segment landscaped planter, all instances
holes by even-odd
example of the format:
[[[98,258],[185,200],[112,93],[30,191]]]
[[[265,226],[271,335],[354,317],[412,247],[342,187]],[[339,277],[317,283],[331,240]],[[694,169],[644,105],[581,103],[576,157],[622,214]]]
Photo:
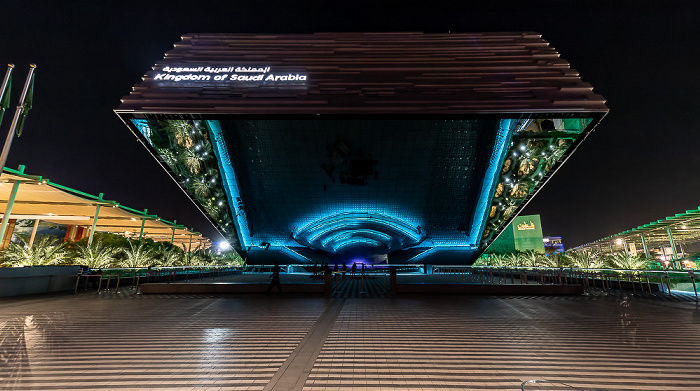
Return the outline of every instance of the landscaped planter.
[[[0,268],[0,297],[56,292],[71,291],[75,288],[78,270],[79,266],[37,266],[33,267]]]

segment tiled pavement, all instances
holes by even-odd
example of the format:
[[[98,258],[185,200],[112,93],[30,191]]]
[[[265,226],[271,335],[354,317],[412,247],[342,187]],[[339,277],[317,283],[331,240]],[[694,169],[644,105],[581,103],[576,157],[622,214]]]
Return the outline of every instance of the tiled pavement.
[[[399,298],[320,298],[284,295],[180,296],[175,295],[137,296],[126,291],[122,294],[45,296],[0,300],[0,389],[25,390],[61,389],[180,390],[299,390],[405,391],[497,389],[518,391],[523,380],[540,379],[549,383],[528,384],[525,390],[700,390],[700,311],[693,302],[650,298],[571,297],[403,296]]]

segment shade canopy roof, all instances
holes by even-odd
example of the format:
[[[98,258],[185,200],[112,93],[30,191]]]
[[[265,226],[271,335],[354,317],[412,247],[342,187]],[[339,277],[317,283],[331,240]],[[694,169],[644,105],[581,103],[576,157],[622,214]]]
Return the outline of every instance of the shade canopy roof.
[[[663,247],[670,248],[680,243],[686,246],[700,244],[700,208],[690,210],[652,222],[602,238],[575,248],[575,250],[585,249],[591,251],[613,252],[629,250],[631,243],[636,251],[644,251],[645,245],[648,250]]]
[[[391,33],[248,34],[187,34],[143,78],[115,111],[129,128],[235,247],[248,252],[250,263],[273,261],[336,262],[359,256],[384,258],[387,253],[392,262],[469,263],[485,250],[608,112],[605,102],[537,32],[451,34]]]
[[[5,212],[14,185],[19,182],[19,185],[9,218],[19,220],[23,219],[40,220],[57,224],[81,226],[88,228],[92,226],[98,205],[100,206],[95,228],[96,232],[109,232],[132,238],[149,238],[155,241],[169,242],[173,239],[173,244],[182,247],[205,248],[210,246],[210,240],[201,234],[176,223],[164,220],[158,216],[126,207],[115,201],[109,200],[60,185],[40,176],[28,175],[20,171],[6,168],[0,177],[0,211]]]

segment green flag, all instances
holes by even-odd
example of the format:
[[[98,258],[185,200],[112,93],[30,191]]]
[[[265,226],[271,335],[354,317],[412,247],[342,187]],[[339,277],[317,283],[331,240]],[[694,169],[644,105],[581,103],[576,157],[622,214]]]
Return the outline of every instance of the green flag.
[[[33,102],[33,92],[35,76],[33,72],[31,78],[28,88],[27,93],[24,100],[21,104],[24,108],[16,129],[16,133],[19,138],[22,133],[24,122],[28,114],[28,111],[32,108]]]
[[[9,108],[10,106],[11,85],[12,79],[12,73],[10,73],[6,89],[2,97],[0,97],[0,123],[2,123],[2,121],[4,114],[5,110]]]

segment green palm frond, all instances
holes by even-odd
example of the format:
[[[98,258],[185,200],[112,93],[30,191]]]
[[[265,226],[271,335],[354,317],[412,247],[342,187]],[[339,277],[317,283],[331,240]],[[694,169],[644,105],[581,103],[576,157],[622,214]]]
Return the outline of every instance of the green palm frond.
[[[153,250],[146,248],[146,241],[129,241],[129,247],[121,250],[124,255],[125,256],[120,265],[121,267],[132,268],[148,266],[153,262]]]
[[[34,266],[53,265],[61,263],[68,259],[68,255],[65,249],[65,244],[55,237],[42,235],[36,238],[33,244],[30,248],[25,238],[20,237],[20,243],[11,243],[7,249],[2,253],[6,263],[15,266]]]
[[[112,246],[107,246],[102,240],[98,240],[91,245],[90,246],[86,245],[77,244],[76,250],[76,254],[73,260],[73,263],[87,266],[91,268],[102,268],[110,266],[115,262],[116,248]]]

